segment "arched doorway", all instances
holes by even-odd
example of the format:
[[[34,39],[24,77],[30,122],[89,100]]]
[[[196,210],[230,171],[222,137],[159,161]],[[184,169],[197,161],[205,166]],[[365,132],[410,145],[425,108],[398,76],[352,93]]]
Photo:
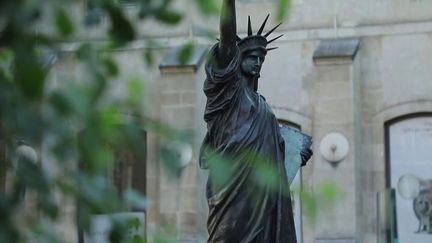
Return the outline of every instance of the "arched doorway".
[[[302,217],[301,200],[300,193],[301,187],[302,173],[301,168],[300,168],[291,185],[291,196],[293,212],[295,226],[297,239],[297,242],[301,243],[302,241]],[[301,126],[295,123],[288,121],[279,119],[279,124],[283,126],[287,126],[295,129],[301,131]]]

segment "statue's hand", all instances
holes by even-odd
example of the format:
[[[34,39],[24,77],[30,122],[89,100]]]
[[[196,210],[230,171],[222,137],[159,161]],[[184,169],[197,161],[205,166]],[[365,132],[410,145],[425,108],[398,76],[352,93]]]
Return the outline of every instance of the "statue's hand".
[[[305,166],[307,162],[311,157],[313,155],[313,151],[312,150],[308,148],[309,149],[303,149],[300,154],[301,156],[302,162],[301,166]]]

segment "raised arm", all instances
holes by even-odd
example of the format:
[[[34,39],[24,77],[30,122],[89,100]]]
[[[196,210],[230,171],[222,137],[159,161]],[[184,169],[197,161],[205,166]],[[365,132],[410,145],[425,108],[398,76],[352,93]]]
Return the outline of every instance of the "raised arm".
[[[235,0],[223,0],[223,3],[220,20],[220,38],[218,58],[217,62],[219,67],[222,68],[226,67],[234,56],[236,51],[236,38],[237,36],[236,19]]]

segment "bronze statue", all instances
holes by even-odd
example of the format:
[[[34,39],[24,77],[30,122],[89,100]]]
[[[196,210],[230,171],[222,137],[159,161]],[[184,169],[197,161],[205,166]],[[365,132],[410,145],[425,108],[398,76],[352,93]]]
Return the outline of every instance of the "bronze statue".
[[[241,39],[236,34],[236,21],[235,0],[224,0],[220,22],[220,41],[210,50],[210,58],[205,67],[207,76],[204,86],[207,102],[204,117],[208,130],[200,154],[200,166],[210,171],[207,186],[207,197],[209,208],[208,224],[209,242],[240,243],[254,242],[279,243],[296,243],[296,238],[285,158],[285,141],[281,134],[280,126],[265,98],[257,92],[258,80],[263,62],[268,51],[275,48],[267,48],[268,44],[280,37],[279,36],[268,42],[267,38],[279,25],[262,36],[268,15],[257,34],[253,34],[249,17],[248,37]],[[218,165],[212,165],[211,160],[216,156],[227,158],[229,162],[228,168],[224,168],[229,177],[222,182],[216,180],[216,169]],[[311,141],[308,137],[304,146],[298,154],[303,166],[313,153],[309,148]],[[274,173],[271,177],[259,177],[265,167]]]

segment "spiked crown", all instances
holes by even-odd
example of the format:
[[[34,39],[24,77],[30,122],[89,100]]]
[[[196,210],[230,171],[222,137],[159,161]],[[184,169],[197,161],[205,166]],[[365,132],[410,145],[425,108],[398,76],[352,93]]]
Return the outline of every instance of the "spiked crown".
[[[249,15],[248,20],[248,36],[244,38],[243,39],[238,36],[237,37],[237,43],[239,48],[242,53],[258,49],[262,50],[265,53],[272,50],[277,49],[277,47],[269,48],[267,48],[267,45],[278,39],[284,35],[280,35],[275,38],[274,38],[269,41],[267,41],[267,37],[278,28],[281,24],[281,23],[276,26],[270,30],[270,31],[263,35],[262,34],[270,14],[268,14],[257,33],[258,34],[253,34],[250,17]]]

